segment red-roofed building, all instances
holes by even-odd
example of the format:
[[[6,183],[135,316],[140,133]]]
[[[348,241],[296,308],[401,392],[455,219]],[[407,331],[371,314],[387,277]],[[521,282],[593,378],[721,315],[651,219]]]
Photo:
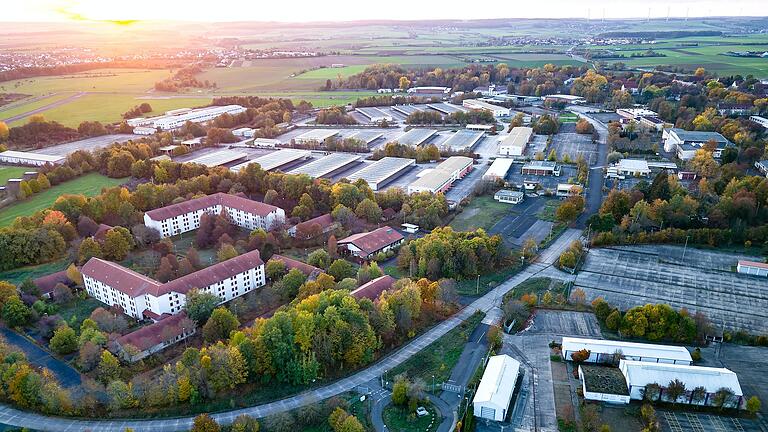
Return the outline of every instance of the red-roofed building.
[[[100,242],[104,240],[107,232],[114,227],[111,226],[106,224],[100,223],[97,230],[92,237]]]
[[[187,316],[185,312],[174,315],[166,315],[156,322],[120,337],[115,342],[116,352],[127,361],[135,362],[162,350],[191,336],[196,333],[196,326]]]
[[[128,315],[140,320],[147,318],[156,320],[164,314],[176,314],[181,312],[186,302],[186,294],[193,288],[216,295],[226,302],[266,284],[264,266],[258,249],[231,259],[211,266],[163,284],[115,263],[97,258],[92,258],[81,268],[85,288],[90,295],[107,305],[120,307]]]
[[[377,299],[381,293],[390,289],[396,281],[396,279],[388,275],[384,275],[372,280],[367,283],[362,285],[358,288],[350,293],[351,296],[357,299],[366,298],[373,300]]]
[[[249,230],[260,229],[268,230],[285,222],[285,212],[281,208],[235,195],[223,193],[217,193],[145,212],[144,221],[146,226],[156,229],[163,237],[168,237],[199,228],[202,213],[217,214],[226,211],[231,223]]]
[[[316,267],[294,259],[280,255],[274,254],[269,260],[275,260],[280,261],[284,263],[287,271],[289,271],[294,268],[299,270],[303,273],[308,277],[316,277],[322,270]]]
[[[370,260],[375,255],[382,252],[387,252],[396,248],[404,242],[404,237],[396,230],[388,226],[385,226],[370,232],[354,234],[338,241],[337,245],[343,252],[363,260]]]
[[[335,222],[330,214],[326,214],[313,218],[289,228],[287,231],[290,236],[305,239],[310,239],[334,230],[340,226],[339,222]]]
[[[61,283],[70,287],[74,285],[67,275],[65,269],[64,270],[34,279],[33,282],[38,289],[42,298],[52,298],[54,289],[57,284]]]
[[[737,272],[743,274],[753,275],[758,276],[768,276],[768,263],[764,263],[744,260],[739,260],[737,266]]]

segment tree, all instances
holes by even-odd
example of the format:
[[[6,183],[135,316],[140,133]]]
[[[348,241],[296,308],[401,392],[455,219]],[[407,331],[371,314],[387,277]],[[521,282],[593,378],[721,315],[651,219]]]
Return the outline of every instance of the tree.
[[[570,196],[560,204],[556,210],[556,218],[559,222],[568,223],[573,221],[581,214],[584,209],[585,202],[583,197],[576,195],[578,196]]]
[[[101,246],[97,241],[90,237],[84,239],[80,244],[78,251],[78,259],[81,264],[87,262],[90,258],[94,257],[101,258],[103,255],[102,251]]]
[[[392,403],[398,406],[404,406],[407,402],[407,396],[410,384],[408,379],[401,375],[396,378],[392,388]]]
[[[101,354],[99,363],[97,367],[97,378],[101,383],[107,384],[110,382],[119,378],[121,373],[120,363],[116,357],[106,350],[103,350]]]
[[[399,78],[398,84],[399,88],[403,91],[405,91],[410,87],[411,83],[411,81],[405,76],[403,76]]]
[[[730,388],[725,387],[721,387],[715,394],[712,400],[715,407],[722,409],[733,405],[734,393]]]
[[[382,215],[382,211],[378,204],[370,198],[366,198],[357,205],[355,212],[356,216],[362,219],[364,219],[370,223],[376,223],[381,221]]]
[[[619,328],[622,318],[621,314],[616,308],[606,317],[606,327],[610,330],[615,331]]]
[[[106,232],[102,248],[105,258],[117,261],[121,261],[125,259],[130,251],[134,246],[134,241],[130,232],[125,227],[114,227]]]
[[[584,349],[571,353],[571,359],[576,363],[582,363],[588,359],[592,353],[588,350]]]
[[[156,278],[159,282],[164,283],[168,282],[173,279],[174,279],[175,273],[169,260],[167,256],[161,258],[159,267],[155,275]]]
[[[753,396],[748,399],[746,403],[746,408],[749,413],[754,416],[755,415],[760,411],[761,407],[761,403],[760,399],[756,396],[753,395]]]
[[[225,307],[216,307],[203,327],[203,336],[206,341],[210,343],[229,338],[230,333],[238,328],[240,324],[235,315]]]
[[[221,432],[221,428],[215,420],[207,414],[201,414],[194,418],[193,426],[190,432]]]
[[[336,259],[328,268],[328,274],[334,277],[334,279],[339,281],[346,278],[355,276],[355,272],[353,267],[348,261],[341,259]]]
[[[327,251],[323,249],[318,249],[309,254],[307,260],[307,264],[323,269],[327,269],[330,264],[330,257]]]
[[[265,272],[268,279],[275,281],[280,280],[287,272],[287,268],[284,262],[281,260],[273,258],[268,261],[265,268]]]
[[[80,286],[83,284],[83,280],[82,275],[79,270],[74,264],[71,264],[67,267],[66,274],[69,280],[76,285]]]
[[[330,258],[336,258],[338,253],[337,239],[336,239],[335,235],[332,234],[328,239],[327,244],[327,251]]]
[[[219,297],[213,294],[201,291],[198,289],[193,289],[188,292],[185,307],[188,317],[197,323],[197,325],[201,325],[205,324],[215,308],[216,308],[221,301]]]
[[[54,336],[50,339],[49,346],[54,353],[65,355],[76,351],[78,347],[78,343],[76,334],[74,330],[65,324],[54,331]]]
[[[7,140],[9,136],[9,129],[8,125],[4,122],[0,121],[0,142],[3,142]]]
[[[52,297],[56,304],[65,304],[70,302],[74,297],[72,290],[69,286],[61,283],[57,283],[54,287],[52,294],[51,292]]]
[[[231,428],[231,432],[260,432],[260,425],[257,420],[247,415],[243,414],[237,417],[233,423]]]
[[[227,243],[223,243],[217,252],[217,257],[220,263],[239,256],[237,250],[231,244]]]
[[[670,380],[665,392],[667,397],[673,404],[677,403],[678,399],[686,393],[686,388],[684,383],[678,379]]]
[[[2,317],[3,319],[9,327],[21,327],[28,323],[32,315],[30,309],[23,303],[19,297],[15,296],[7,300],[7,301],[2,308]]]

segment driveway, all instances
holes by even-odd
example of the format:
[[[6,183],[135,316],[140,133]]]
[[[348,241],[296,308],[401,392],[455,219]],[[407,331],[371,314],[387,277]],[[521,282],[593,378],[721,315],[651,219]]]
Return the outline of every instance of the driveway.
[[[37,345],[15,332],[4,326],[0,326],[0,332],[7,343],[17,348],[23,352],[31,364],[49,369],[57,378],[60,384],[64,387],[74,387],[80,385],[82,380],[78,371],[66,363],[51,356],[51,354],[41,348]]]

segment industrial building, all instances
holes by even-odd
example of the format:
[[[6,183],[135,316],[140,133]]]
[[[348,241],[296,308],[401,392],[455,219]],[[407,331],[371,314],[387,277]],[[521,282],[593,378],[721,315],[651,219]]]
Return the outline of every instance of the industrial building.
[[[442,103],[435,103],[427,104],[427,107],[436,111],[440,112],[441,114],[448,115],[458,112],[466,112],[470,110],[461,106],[448,103],[440,102]]]
[[[489,358],[484,372],[472,402],[474,417],[500,422],[505,420],[509,412],[509,408],[516,385],[520,371],[520,362],[507,355],[497,355]]]
[[[347,137],[349,138],[362,141],[369,145],[375,141],[383,137],[384,134],[375,130],[362,130],[353,133]]]
[[[440,193],[445,192],[450,188],[454,181],[462,178],[473,169],[473,159],[468,157],[458,156],[454,156],[447,159],[432,170],[428,170],[418,179],[408,186],[408,193],[417,193],[421,192]]]
[[[465,99],[462,104],[466,108],[473,110],[481,110],[490,111],[495,118],[508,117],[510,116],[510,109],[505,107],[496,105],[477,99]]]
[[[351,182],[361,179],[365,180],[369,186],[373,191],[377,191],[381,189],[383,185],[405,171],[416,165],[415,159],[411,159],[394,157],[385,157],[380,160],[372,163],[347,177]]]
[[[505,190],[498,190],[494,195],[494,200],[503,203],[517,204],[521,203],[524,199],[524,193],[519,191]]]
[[[726,148],[732,146],[731,142],[718,132],[688,131],[678,128],[672,128],[664,131],[662,136],[665,151],[675,153],[680,160],[689,160],[693,158],[696,151],[703,148],[708,142],[712,141],[717,145],[713,152],[713,157],[718,160]]]
[[[45,154],[8,150],[0,153],[0,163],[5,163],[9,164],[35,166],[42,166],[48,164],[54,164],[52,165],[60,164],[66,161],[66,156],[49,155]]]
[[[435,95],[446,96],[450,93],[451,89],[450,87],[424,86],[419,87],[412,87],[406,90],[408,94],[427,95]]]
[[[544,102],[556,103],[577,104],[581,104],[586,103],[586,99],[583,97],[571,95],[561,94],[555,94],[551,95],[544,96]]]
[[[388,122],[392,122],[393,120],[392,116],[386,113],[380,109],[376,107],[360,107],[355,110],[367,118],[368,118],[370,122],[375,123],[379,123],[384,121]]]
[[[323,143],[327,139],[332,138],[338,135],[339,130],[331,129],[313,129],[295,137],[293,140],[296,144],[316,144]]]
[[[230,170],[237,172],[244,168],[248,165],[254,163],[259,164],[262,170],[267,171],[271,171],[293,163],[302,159],[307,159],[311,156],[311,152],[307,150],[287,149],[282,149],[268,154],[231,167]]]
[[[188,161],[186,163],[194,163],[212,167],[224,165],[244,158],[248,156],[248,153],[226,149],[207,154]]]
[[[234,136],[242,138],[253,138],[255,134],[255,129],[251,128],[244,127],[242,128],[238,128],[231,131]]]
[[[500,142],[498,153],[502,155],[511,156],[522,156],[524,153],[528,143],[533,135],[533,129],[529,127],[521,127],[514,127],[507,136]]]
[[[280,141],[276,139],[260,138],[255,138],[251,144],[256,147],[269,148],[276,148],[281,145]]]
[[[199,123],[212,120],[223,114],[235,115],[246,111],[246,108],[239,105],[228,105],[224,106],[215,106],[197,109],[184,109],[169,111],[165,115],[148,119],[148,123],[142,125],[165,130],[171,130],[179,128],[187,122]]]
[[[332,153],[306,164],[287,172],[290,174],[306,174],[313,178],[319,178],[330,175],[337,171],[350,165],[360,160],[361,156],[356,154],[346,153]]]
[[[412,129],[400,136],[396,141],[401,144],[415,146],[422,145],[434,136],[438,132],[433,129]]]
[[[477,124],[468,124],[464,127],[468,130],[473,130],[486,132],[490,132],[494,129],[495,125]]]
[[[621,108],[616,110],[616,114],[623,118],[631,120],[637,120],[641,117],[647,116],[654,117],[658,116],[658,113],[644,108]]]
[[[756,169],[761,173],[768,177],[768,160],[762,160],[760,161],[756,161],[755,164]]]
[[[482,178],[485,181],[497,181],[505,179],[515,160],[511,158],[496,158],[489,168],[484,174]]]
[[[153,127],[143,126],[138,126],[133,128],[132,133],[137,135],[141,135],[148,136],[157,133],[157,129]]]
[[[522,167],[521,172],[524,175],[547,176],[560,176],[560,166],[556,162],[552,161],[532,161],[527,163]]]
[[[394,105],[396,106],[392,106],[392,109],[406,116],[417,112],[421,112],[425,110],[424,109],[413,105]]]
[[[189,200],[145,212],[144,217],[144,222],[147,227],[156,229],[163,238],[194,230],[200,227],[200,219],[203,213],[216,214],[226,212],[231,223],[251,231],[259,228],[267,231],[276,226],[283,224],[286,218],[284,210],[275,206],[234,195],[223,193],[218,193]]]
[[[484,132],[480,131],[475,131],[464,129],[457,131],[442,144],[442,148],[456,150],[471,149],[484,138]]]
[[[753,275],[757,276],[768,277],[768,264],[764,263],[744,260],[739,260],[737,266],[737,272],[743,274]]]
[[[691,365],[693,361],[689,352],[685,347],[607,340],[563,337],[561,350],[565,360],[572,360],[572,354],[583,350],[589,351],[590,356],[583,362],[590,363],[615,363],[617,353],[624,359],[655,363]]]
[[[337,244],[342,253],[350,255],[364,261],[370,260],[376,255],[380,253],[385,253],[398,247],[404,242],[404,237],[399,232],[388,226],[384,226],[373,231],[369,232],[354,234],[338,241]]]
[[[651,172],[648,162],[642,159],[621,159],[614,167],[617,174],[625,176],[640,177],[648,177]]]
[[[662,131],[668,124],[660,118],[656,116],[643,116],[639,118],[639,123],[644,126],[654,130],[658,132]]]

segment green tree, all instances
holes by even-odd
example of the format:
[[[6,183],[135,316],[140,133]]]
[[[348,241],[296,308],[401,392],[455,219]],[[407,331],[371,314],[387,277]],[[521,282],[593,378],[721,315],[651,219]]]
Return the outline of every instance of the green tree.
[[[308,264],[322,269],[327,269],[330,264],[330,257],[327,252],[323,249],[318,249],[309,254],[307,261]]]
[[[398,376],[395,380],[392,389],[392,404],[399,406],[403,406],[408,402],[408,397],[407,397],[410,385],[409,381],[403,376]]]
[[[284,262],[278,259],[273,258],[268,261],[265,267],[265,271],[267,278],[273,281],[276,281],[282,278],[287,272],[287,268]]]
[[[188,316],[199,325],[204,325],[211,315],[213,311],[221,301],[219,297],[213,294],[202,291],[198,289],[193,289],[188,292],[185,306],[185,310]]]
[[[366,198],[359,203],[356,208],[355,212],[356,216],[369,222],[370,223],[376,223],[381,221],[382,215],[382,211],[378,204],[370,198]]]
[[[103,256],[101,247],[99,243],[91,237],[86,237],[80,244],[78,251],[78,259],[81,264],[87,262],[90,258],[95,257],[99,258]]]
[[[114,227],[106,232],[102,248],[105,258],[117,261],[123,261],[134,246],[134,239],[130,232],[125,227]]]
[[[240,323],[235,315],[225,307],[216,307],[203,327],[203,336],[206,341],[210,343],[229,338],[231,332],[237,329],[240,325]]]
[[[677,403],[678,399],[686,393],[686,388],[684,383],[678,379],[674,379],[669,382],[666,389],[665,394],[668,400],[670,400],[673,404]]]
[[[291,299],[295,298],[298,293],[301,286],[305,282],[307,278],[305,274],[299,270],[294,268],[289,271],[283,278],[280,283],[281,283],[283,292],[282,293],[282,297],[285,299]]]
[[[746,404],[746,408],[749,413],[754,416],[755,415],[760,411],[761,407],[761,403],[760,399],[756,396],[752,396],[747,400]]]
[[[238,256],[238,253],[234,246],[228,243],[223,243],[217,252],[217,258],[219,262],[223,262],[229,260]]]
[[[243,414],[237,417],[233,423],[231,428],[231,432],[260,432],[260,425],[258,421],[247,415]]]
[[[121,373],[121,368],[118,359],[107,350],[103,350],[97,368],[97,379],[102,383],[106,384],[119,378]]]
[[[19,297],[15,296],[10,298],[9,298],[2,308],[2,317],[3,319],[9,327],[20,327],[26,325],[29,321],[32,315],[31,310],[23,303]]]
[[[616,331],[619,327],[622,319],[621,314],[616,308],[606,317],[606,326],[609,330]]]
[[[335,280],[339,281],[346,278],[355,276],[355,272],[353,267],[348,261],[341,259],[336,259],[328,268],[328,274],[334,277]]]
[[[72,328],[65,324],[54,331],[54,336],[50,339],[49,346],[54,353],[65,355],[76,351],[78,347],[78,341],[76,333]]]
[[[207,414],[201,414],[194,418],[193,426],[190,432],[221,432],[221,428],[218,424],[212,417]]]

